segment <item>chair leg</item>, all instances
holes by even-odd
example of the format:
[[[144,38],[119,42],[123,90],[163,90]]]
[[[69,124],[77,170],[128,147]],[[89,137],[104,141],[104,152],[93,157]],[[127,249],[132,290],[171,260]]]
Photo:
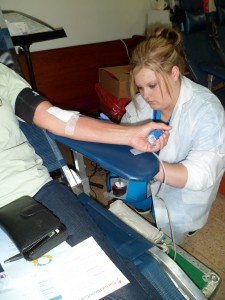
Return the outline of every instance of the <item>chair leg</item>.
[[[86,174],[86,167],[84,161],[83,155],[78,152],[73,150],[72,153],[73,153],[74,163],[76,170],[81,180],[83,188],[84,193],[87,193],[85,194],[90,195],[90,185],[89,180]]]
[[[213,75],[208,75],[208,87],[211,91],[212,89],[213,82],[214,76]]]

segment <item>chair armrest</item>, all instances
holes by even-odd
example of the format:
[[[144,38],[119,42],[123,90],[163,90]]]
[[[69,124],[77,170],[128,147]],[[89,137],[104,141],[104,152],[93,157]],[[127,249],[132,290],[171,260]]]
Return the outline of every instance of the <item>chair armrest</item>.
[[[199,62],[199,67],[202,71],[208,73],[206,74],[212,75],[220,79],[225,80],[225,68],[217,65],[214,65],[208,62],[201,62],[200,64]]]
[[[133,155],[130,151],[131,147],[127,146],[98,143],[88,142],[79,141],[67,138],[57,136],[51,133],[48,133],[50,137],[56,141],[61,143],[71,149],[71,150],[76,151],[99,164],[104,169],[114,173],[121,177],[125,179],[136,181],[144,181],[148,182],[158,173],[159,169],[159,162],[157,158],[151,153],[142,153],[138,155]]]

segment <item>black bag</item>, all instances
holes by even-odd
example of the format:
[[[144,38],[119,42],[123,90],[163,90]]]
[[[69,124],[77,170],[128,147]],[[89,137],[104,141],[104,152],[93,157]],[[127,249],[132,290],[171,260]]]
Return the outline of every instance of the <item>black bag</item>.
[[[55,215],[52,214],[51,211],[38,202],[37,202],[32,198],[28,196],[24,196],[0,208],[0,223],[18,248],[22,257],[29,261],[37,259],[67,239],[68,235],[66,228]]]

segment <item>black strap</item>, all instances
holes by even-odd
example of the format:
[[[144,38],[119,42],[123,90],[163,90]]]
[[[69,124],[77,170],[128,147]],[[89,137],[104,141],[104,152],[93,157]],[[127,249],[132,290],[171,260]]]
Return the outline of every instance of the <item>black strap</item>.
[[[35,111],[38,105],[47,99],[40,95],[36,92],[29,88],[24,88],[18,95],[16,101],[15,107],[15,111],[16,115],[25,121],[30,124],[32,124]]]

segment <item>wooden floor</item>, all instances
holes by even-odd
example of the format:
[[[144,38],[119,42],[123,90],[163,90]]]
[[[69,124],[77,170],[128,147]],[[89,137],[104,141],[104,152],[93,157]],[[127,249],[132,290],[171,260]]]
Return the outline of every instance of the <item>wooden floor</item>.
[[[216,200],[214,201],[207,224],[192,237],[188,237],[185,241],[181,246],[182,248],[202,263],[215,272],[221,277],[222,281],[213,299],[218,300],[225,300],[225,195],[217,194]],[[106,176],[104,171],[99,171],[95,173],[95,169],[89,160],[85,160],[86,166],[87,175],[96,174],[89,179],[93,182],[103,184],[103,190],[92,186],[91,196],[104,205],[107,205],[108,203],[103,194],[106,190],[105,181]],[[69,154],[67,151],[67,159],[70,160]]]

